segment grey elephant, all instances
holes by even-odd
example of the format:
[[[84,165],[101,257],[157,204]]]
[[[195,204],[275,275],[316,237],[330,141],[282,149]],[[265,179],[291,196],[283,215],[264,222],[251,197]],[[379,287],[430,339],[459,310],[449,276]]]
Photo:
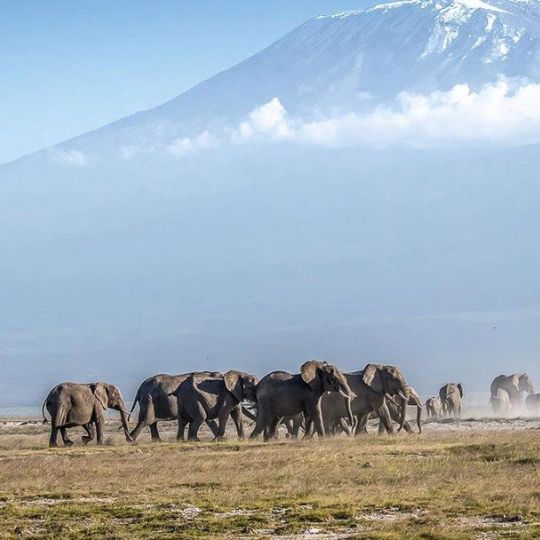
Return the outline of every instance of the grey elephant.
[[[244,433],[242,415],[242,402],[246,400],[252,402],[256,400],[255,392],[258,380],[255,376],[244,372],[230,370],[224,374],[207,372],[194,373],[184,381],[171,395],[177,399],[178,421],[178,440],[184,440],[185,427],[189,425],[188,432],[188,439],[192,441],[198,441],[198,432],[203,422],[218,419],[218,429],[213,433],[216,440],[224,438],[228,418],[231,416],[235,424],[239,438],[244,438]]]
[[[356,419],[355,428],[357,434],[364,433],[367,422],[372,413],[380,418],[385,430],[389,433],[394,433],[392,419],[399,423],[400,428],[404,427],[406,422],[406,408],[401,408],[400,413],[394,406],[391,411],[388,406],[389,398],[395,400],[396,398],[403,403],[409,400],[407,384],[399,368],[394,366],[374,364],[369,364],[361,371],[353,372],[345,374],[346,381],[355,396],[350,403],[351,412]],[[344,421],[348,416],[348,409],[349,405],[346,396],[335,394],[324,394],[321,405],[325,428],[330,432],[334,432],[338,426],[347,433],[351,433]]]
[[[499,388],[495,397],[492,396],[490,399],[490,404],[494,413],[502,415],[506,415],[510,412],[511,408],[511,403],[509,395],[507,391]]]
[[[131,434],[134,443],[146,427],[150,427],[151,438],[153,442],[160,442],[161,438],[159,433],[158,426],[158,421],[172,421],[178,419],[177,398],[172,394],[192,373],[190,372],[177,375],[160,374],[151,377],[145,380],[138,389],[130,414],[131,415],[138,403],[139,407],[138,422]],[[208,421],[209,428],[215,433],[217,432],[217,424],[213,421]],[[218,372],[214,372],[218,376],[222,374]]]
[[[407,406],[412,406],[416,407],[416,422],[419,434],[422,434],[422,415],[423,407],[421,399],[417,391],[411,385],[406,385],[406,390],[405,394],[408,395],[408,399],[405,410]],[[393,416],[391,413],[392,419],[399,416],[401,419],[403,412],[403,404],[401,401],[397,401],[392,398],[388,398],[387,404],[390,412],[392,413],[393,408],[396,412]],[[409,433],[413,433],[407,421],[403,422],[403,429]],[[384,423],[380,419],[379,426],[379,431],[381,434],[384,430]],[[405,414],[406,416],[406,409]]]
[[[536,416],[540,414],[540,393],[530,393],[525,399],[525,405],[529,413]]]
[[[321,398],[325,392],[341,393],[349,403],[354,396],[343,373],[336,367],[325,362],[312,360],[304,363],[301,367],[299,374],[293,374],[283,371],[275,371],[262,378],[257,387],[256,393],[257,407],[257,419],[255,428],[250,437],[254,438],[264,432],[264,441],[277,436],[277,427],[284,418],[303,413],[305,420],[305,437],[310,437],[312,433],[312,425],[319,436],[324,436],[325,432],[321,412]],[[349,421],[353,422],[352,414],[349,406]]]
[[[493,380],[490,387],[491,397],[497,397],[497,391],[500,389],[505,390],[508,394],[512,406],[521,405],[523,397],[523,392],[530,394],[534,394],[534,386],[532,380],[526,373],[516,373],[509,375],[499,375]]]
[[[159,374],[146,379],[140,386],[135,397],[130,415],[132,414],[138,403],[139,407],[138,422],[131,434],[133,441],[137,440],[144,428],[150,427],[152,441],[157,442],[161,441],[158,426],[158,421],[164,421],[177,420],[178,416],[177,405],[177,401],[175,396],[170,396],[191,373],[186,373],[178,375]]]
[[[441,399],[438,397],[434,396],[427,399],[425,404],[426,408],[426,411],[428,419],[440,419],[443,415],[443,409]]]
[[[459,417],[462,411],[463,405],[462,401],[464,393],[461,383],[447,383],[439,389],[439,397],[441,401],[444,414],[451,417]]]
[[[120,391],[116,386],[101,382],[89,384],[81,384],[65,382],[52,389],[45,400],[42,408],[44,423],[46,423],[45,408],[49,413],[51,420],[51,431],[49,446],[56,447],[58,434],[60,432],[65,446],[70,446],[74,443],[67,436],[67,429],[81,425],[87,433],[82,439],[84,444],[88,444],[97,437],[97,445],[103,444],[103,435],[106,410],[110,408],[120,412],[123,429],[127,440],[131,442],[127,417],[128,413],[125,409],[125,405]]]

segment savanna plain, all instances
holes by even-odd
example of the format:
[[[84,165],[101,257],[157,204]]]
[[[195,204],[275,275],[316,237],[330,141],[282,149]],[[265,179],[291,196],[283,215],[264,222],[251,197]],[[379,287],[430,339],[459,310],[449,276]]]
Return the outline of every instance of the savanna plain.
[[[378,436],[374,434],[355,438],[341,436],[319,440],[235,441],[175,444],[173,423],[165,433],[168,443],[127,445],[118,431],[118,422],[108,422],[106,446],[47,449],[47,427],[35,422],[0,422],[0,538],[274,538],[540,538],[540,423],[537,419],[507,420],[485,422],[461,420],[425,423],[423,435]]]

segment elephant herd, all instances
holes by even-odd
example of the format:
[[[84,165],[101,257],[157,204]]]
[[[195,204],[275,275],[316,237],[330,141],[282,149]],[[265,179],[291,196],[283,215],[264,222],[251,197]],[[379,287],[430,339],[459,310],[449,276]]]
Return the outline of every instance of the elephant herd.
[[[413,431],[406,419],[407,405],[415,406],[418,431],[422,431],[422,401],[415,389],[407,383],[400,369],[392,365],[369,364],[359,371],[346,373],[326,362],[312,360],[304,363],[296,374],[276,370],[259,379],[254,375],[234,370],[225,373],[208,371],[188,373],[174,376],[162,374],[151,377],[140,384],[131,411],[127,411],[120,391],[116,386],[105,383],[84,384],[62,383],[50,392],[43,405],[43,416],[46,423],[45,408],[50,415],[51,429],[49,445],[55,447],[59,433],[65,446],[73,445],[67,434],[67,429],[81,425],[87,433],[82,440],[85,445],[95,439],[102,445],[107,408],[120,412],[123,431],[128,442],[135,442],[145,428],[149,428],[152,440],[161,441],[158,422],[176,420],[178,424],[177,440],[184,441],[186,428],[188,440],[197,441],[200,428],[205,423],[217,441],[223,438],[229,418],[233,421],[239,438],[244,438],[244,415],[256,424],[249,437],[255,438],[262,434],[265,441],[276,437],[281,423],[285,426],[290,437],[297,437],[302,429],[305,437],[330,435],[343,432],[349,435],[365,433],[368,419],[379,419],[379,433],[394,433],[394,423],[409,433]],[[519,401],[523,391],[529,392],[527,403],[535,403],[538,411],[539,394],[534,394],[532,383],[526,374],[496,377],[491,385],[492,405],[506,392],[510,405]],[[425,404],[428,418],[436,419],[445,416],[460,416],[462,409],[463,389],[461,384],[449,383],[440,388],[439,396],[429,398]],[[130,417],[139,405],[137,424],[132,431],[129,426]]]

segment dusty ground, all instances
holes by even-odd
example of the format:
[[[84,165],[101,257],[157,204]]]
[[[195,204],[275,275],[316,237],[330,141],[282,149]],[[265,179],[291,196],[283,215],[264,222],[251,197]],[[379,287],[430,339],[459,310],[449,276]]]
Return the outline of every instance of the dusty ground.
[[[134,447],[124,443],[115,421],[108,425],[107,446],[50,450],[46,448],[47,427],[23,419],[0,422],[0,538],[32,537],[49,538],[269,538],[540,538],[540,419],[487,419],[425,424],[423,436],[345,438],[305,441],[199,443],[195,444],[148,444],[147,437]],[[164,439],[174,439],[174,423],[164,429]],[[76,429],[71,437],[80,439]]]

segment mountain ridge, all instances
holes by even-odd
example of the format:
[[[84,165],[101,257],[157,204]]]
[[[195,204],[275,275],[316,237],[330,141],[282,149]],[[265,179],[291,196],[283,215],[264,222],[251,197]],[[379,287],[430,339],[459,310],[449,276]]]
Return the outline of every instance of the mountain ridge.
[[[540,82],[540,2],[536,0],[493,0],[489,3],[478,0],[406,0],[377,5],[365,9],[312,18],[259,52],[236,65],[215,75],[157,107],[138,112],[53,146],[51,150],[116,158],[141,148],[150,151],[163,148],[177,138],[194,136],[204,131],[218,131],[239,122],[254,109],[277,97],[289,113],[308,120],[353,110],[365,111],[392,100],[401,92],[428,93],[437,90],[448,90],[456,84],[467,82],[474,90],[503,76]],[[15,160],[50,158],[51,148]]]

